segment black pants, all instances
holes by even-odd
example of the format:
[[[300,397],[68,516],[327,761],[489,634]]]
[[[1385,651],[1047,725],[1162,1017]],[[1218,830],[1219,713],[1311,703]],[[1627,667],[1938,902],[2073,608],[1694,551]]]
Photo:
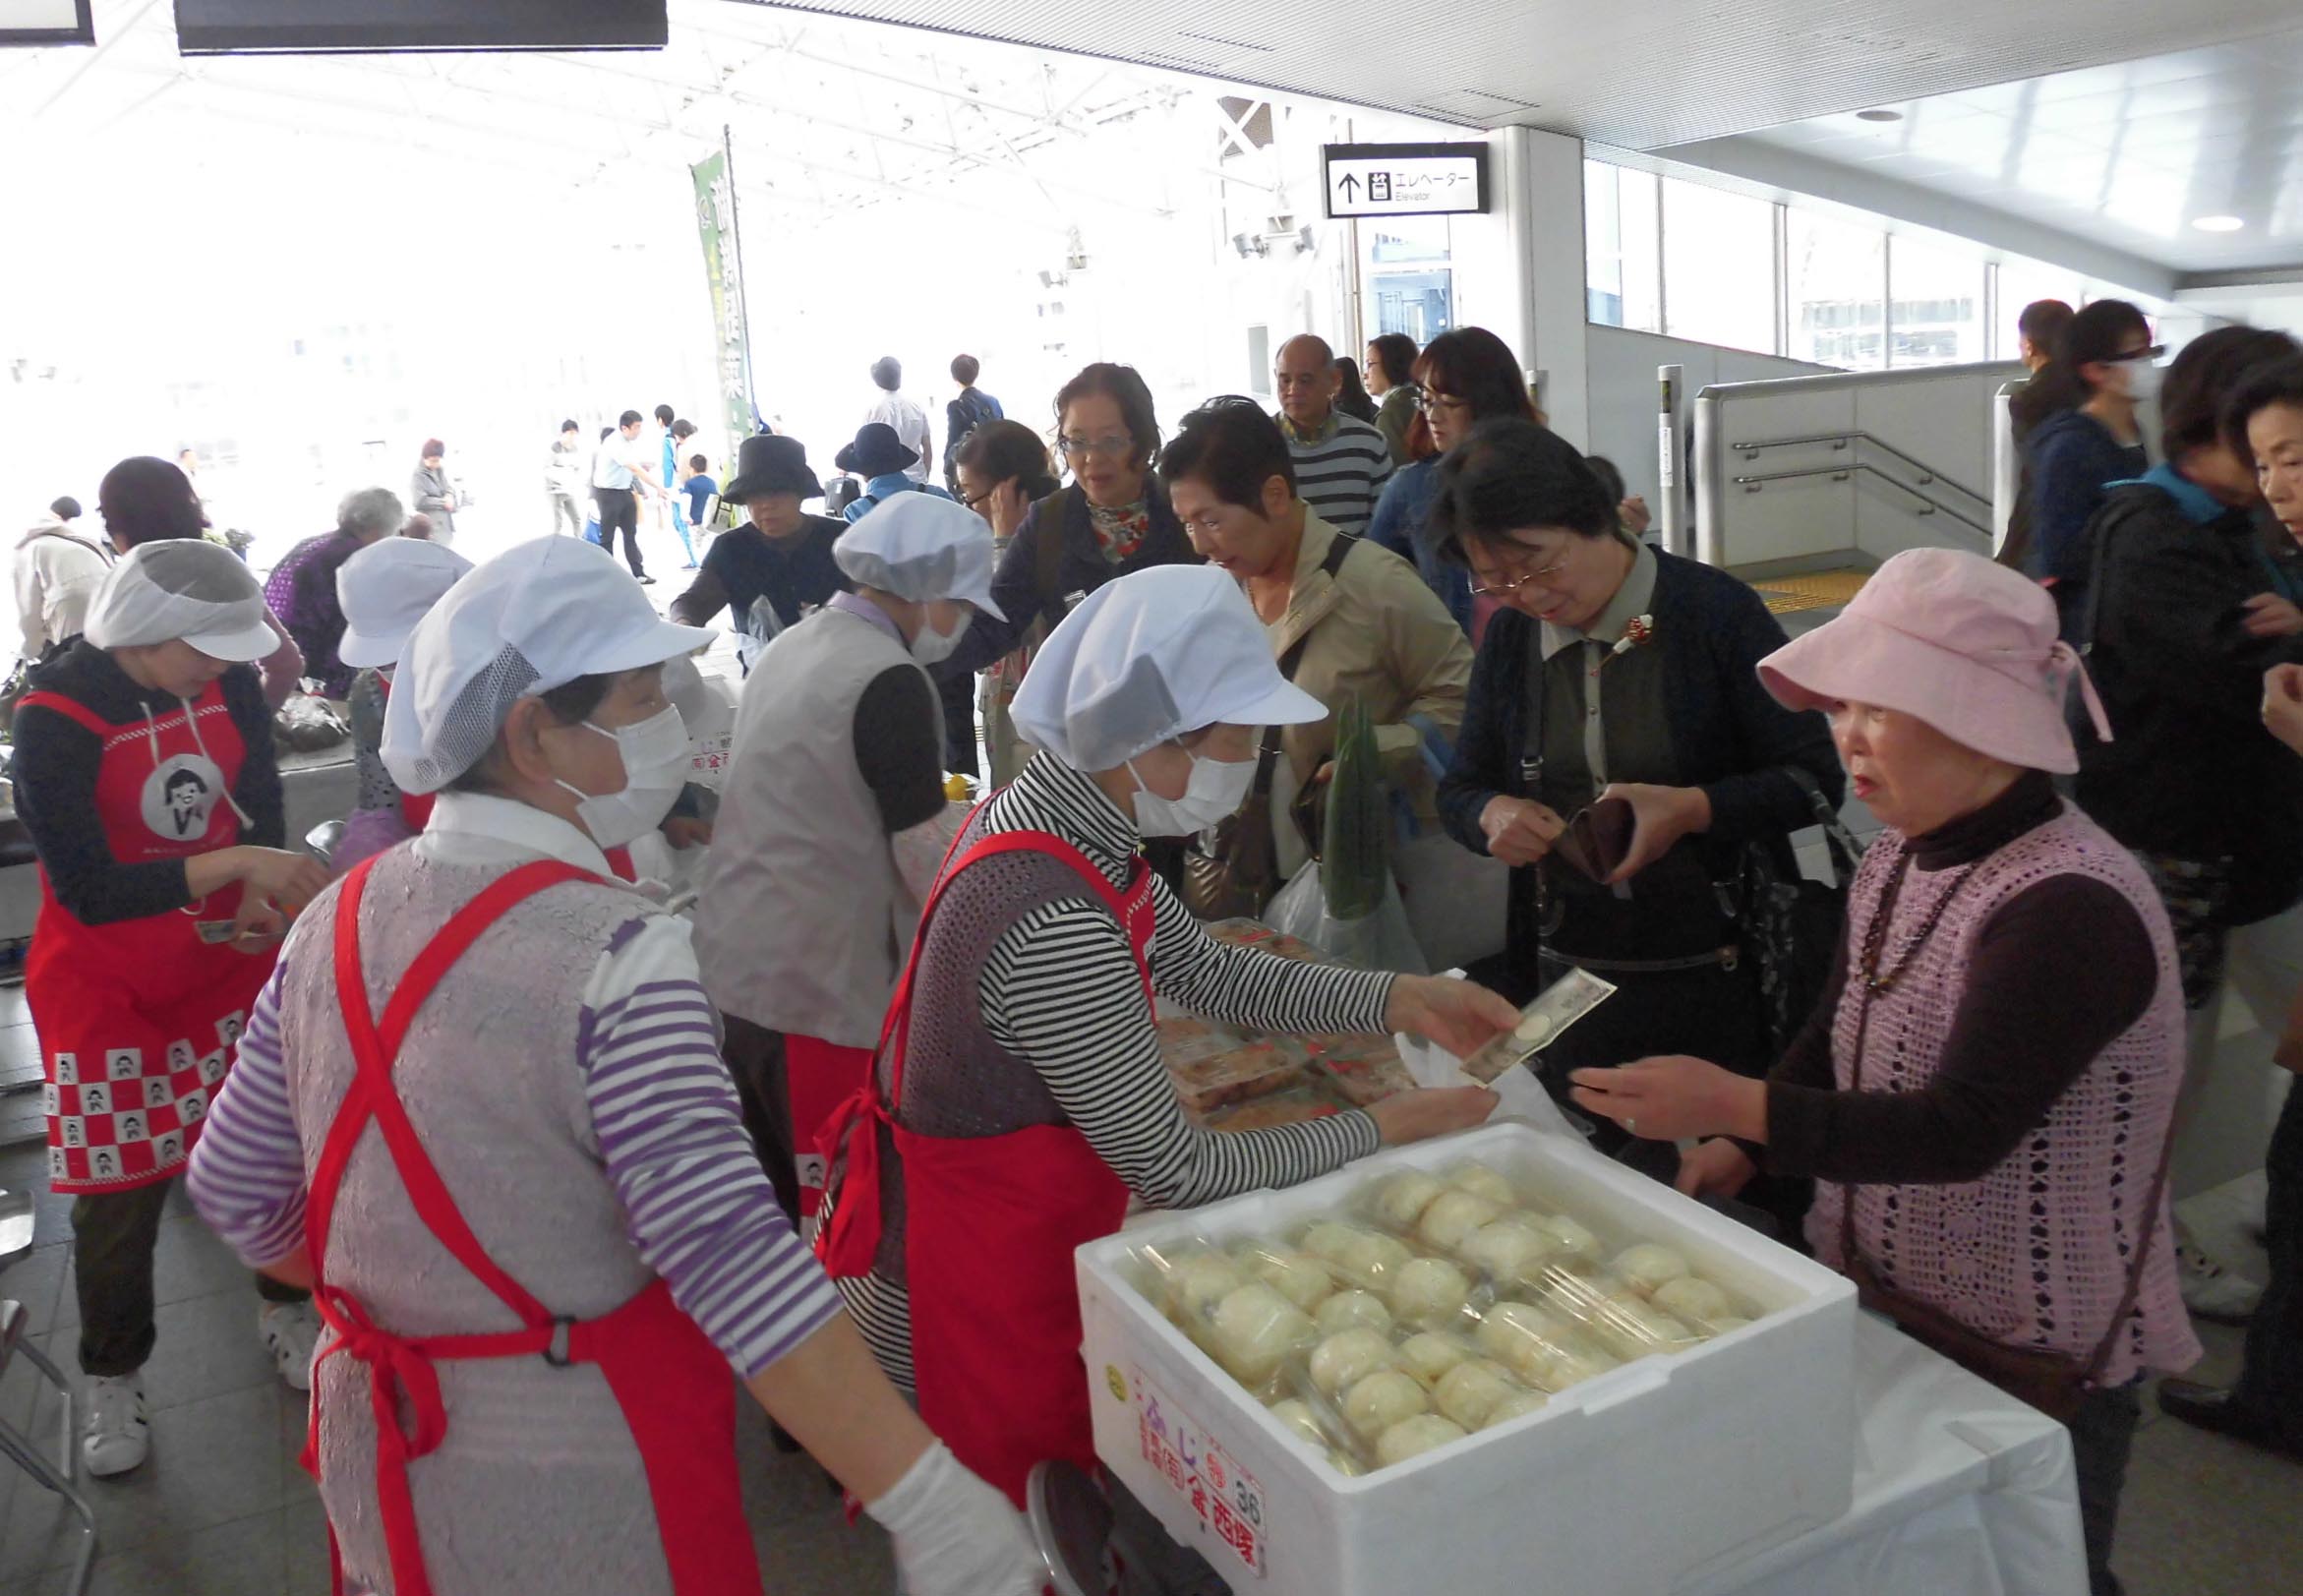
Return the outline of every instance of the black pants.
[[[2069,1424],[2073,1442],[2077,1484],[2092,1596],[2119,1596],[2124,1588],[2109,1567],[2117,1514],[2141,1409],[2140,1379],[2124,1386],[2091,1392]]]
[[[123,1192],[80,1196],[72,1212],[78,1300],[82,1317],[78,1355],[83,1372],[93,1378],[131,1375],[146,1364],[156,1341],[153,1274],[155,1247],[165,1205],[174,1180],[165,1180]],[[258,1292],[266,1302],[305,1302],[310,1293],[258,1274]]]
[[[594,494],[601,529],[601,545],[613,555],[618,529],[624,533],[627,563],[635,579],[645,575],[638,540],[636,493],[631,490],[596,488]]]
[[[799,1185],[797,1167],[797,1144],[791,1117],[784,1034],[732,1015],[724,1016],[723,1057],[736,1086],[746,1127],[750,1132],[758,1158],[788,1218],[797,1226],[799,1218]]]
[[[2303,1448],[2303,1079],[2291,1084],[2265,1161],[2268,1184],[2266,1242],[2270,1271],[2263,1297],[2248,1326],[2242,1371],[2233,1399],[2262,1417],[2275,1435],[2290,1447]]]
[[[935,674],[935,681],[942,708],[944,724],[944,764],[947,771],[975,777],[979,772],[975,715],[976,675],[971,672]]]

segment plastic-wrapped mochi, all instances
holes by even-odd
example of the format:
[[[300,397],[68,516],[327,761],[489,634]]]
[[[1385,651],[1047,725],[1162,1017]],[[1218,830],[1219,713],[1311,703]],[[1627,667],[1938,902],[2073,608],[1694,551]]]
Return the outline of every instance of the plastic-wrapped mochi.
[[[1459,1321],[1472,1283],[1462,1270],[1447,1261],[1427,1258],[1411,1260],[1387,1280],[1387,1290],[1393,1313],[1402,1321],[1432,1327],[1443,1327]]]
[[[1271,1286],[1301,1309],[1309,1312],[1335,1292],[1334,1280],[1322,1261],[1308,1254],[1277,1249],[1263,1249],[1254,1254],[1252,1265],[1256,1276]]]
[[[1347,1290],[1337,1292],[1320,1303],[1314,1315],[1321,1333],[1331,1335],[1354,1327],[1387,1332],[1392,1325],[1392,1315],[1382,1299],[1368,1291]]]
[[[1400,1171],[1379,1182],[1373,1194],[1374,1211],[1392,1226],[1403,1230],[1412,1229],[1426,1208],[1447,1189],[1441,1181],[1422,1171],[1410,1169]]]
[[[1185,1258],[1165,1276],[1164,1285],[1169,1303],[1177,1314],[1188,1317],[1204,1315],[1225,1296],[1247,1282],[1247,1277],[1230,1260],[1217,1253],[1204,1252]]]
[[[1492,1408],[1480,1428],[1485,1429],[1498,1427],[1527,1413],[1538,1411],[1546,1405],[1548,1399],[1541,1391],[1519,1390],[1506,1397]]]
[[[1556,1239],[1530,1221],[1515,1215],[1507,1215],[1468,1234],[1457,1250],[1460,1257],[1498,1281],[1509,1282],[1521,1279],[1559,1251]]]
[[[1614,1272],[1624,1277],[1643,1294],[1652,1295],[1659,1287],[1687,1275],[1691,1271],[1687,1260],[1675,1249],[1657,1243],[1640,1243],[1626,1248],[1617,1255],[1610,1266]]]
[[[1212,1339],[1217,1360],[1242,1383],[1254,1388],[1270,1380],[1288,1353],[1308,1343],[1317,1334],[1311,1320],[1278,1292],[1259,1281],[1240,1285],[1217,1303],[1211,1319]]]
[[[1372,1232],[1357,1232],[1335,1263],[1351,1278],[1372,1284],[1380,1283],[1388,1272],[1403,1266],[1413,1258],[1413,1253],[1396,1238]]]
[[[1290,1432],[1316,1448],[1324,1448],[1329,1444],[1308,1405],[1300,1399],[1291,1397],[1272,1404],[1270,1410]]]
[[[1342,1404],[1347,1421],[1364,1437],[1373,1439],[1407,1418],[1428,1411],[1430,1403],[1423,1387],[1409,1375],[1397,1369],[1387,1369],[1371,1374],[1350,1388]]]
[[[1472,1347],[1456,1336],[1437,1331],[1423,1331],[1409,1337],[1397,1347],[1399,1359],[1406,1368],[1428,1384],[1437,1384],[1447,1372],[1473,1357]]]
[[[1396,1361],[1392,1346],[1387,1335],[1371,1330],[1354,1328],[1329,1336],[1316,1347],[1311,1356],[1308,1370],[1317,1388],[1331,1395],[1380,1370],[1393,1367]]]
[[[1504,1208],[1511,1208],[1518,1202],[1517,1194],[1506,1178],[1490,1166],[1474,1161],[1468,1161],[1446,1172],[1449,1183]]]
[[[1438,1411],[1469,1432],[1482,1427],[1497,1404],[1522,1389],[1501,1365],[1487,1360],[1471,1360],[1456,1366],[1440,1381],[1434,1394]]]
[[[1656,1306],[1690,1323],[1714,1327],[1719,1321],[1736,1316],[1736,1310],[1728,1294],[1713,1282],[1691,1275],[1668,1281],[1656,1289],[1652,1298]]]
[[[1358,1227],[1338,1220],[1322,1220],[1314,1223],[1305,1231],[1301,1244],[1302,1251],[1331,1263],[1340,1262],[1346,1253],[1365,1232]]]
[[[1600,1249],[1597,1237],[1578,1221],[1565,1214],[1536,1215],[1535,1223],[1558,1242],[1562,1251],[1585,1257],[1595,1257]]]
[[[1469,1234],[1501,1217],[1503,1210],[1488,1200],[1461,1190],[1451,1190],[1435,1199],[1424,1212],[1417,1225],[1417,1234],[1437,1250],[1454,1252]]]
[[[1409,1418],[1384,1432],[1377,1442],[1377,1455],[1382,1466],[1391,1466],[1464,1437],[1466,1432],[1451,1422],[1437,1415],[1425,1413]]]

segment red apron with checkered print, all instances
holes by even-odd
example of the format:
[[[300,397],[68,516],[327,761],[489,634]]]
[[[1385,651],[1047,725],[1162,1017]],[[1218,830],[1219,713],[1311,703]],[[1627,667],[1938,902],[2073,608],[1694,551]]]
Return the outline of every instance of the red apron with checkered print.
[[[56,900],[43,867],[41,905],[26,969],[26,990],[44,1059],[50,1179],[55,1192],[75,1194],[125,1191],[179,1174],[229,1064],[248,1011],[273,967],[274,950],[252,954],[201,939],[201,922],[230,922],[240,904],[238,883],[180,910],[105,924],[86,924]],[[240,826],[226,795],[239,776],[246,749],[216,682],[191,708],[199,717],[197,740],[184,705],[176,703],[154,718],[115,726],[74,699],[46,692],[29,694],[20,705],[62,713],[103,739],[93,801],[111,854],[122,865],[179,859],[237,844]]]

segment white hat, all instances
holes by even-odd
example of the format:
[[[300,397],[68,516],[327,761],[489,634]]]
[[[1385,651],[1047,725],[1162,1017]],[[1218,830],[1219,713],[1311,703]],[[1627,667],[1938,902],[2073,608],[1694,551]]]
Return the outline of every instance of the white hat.
[[[338,567],[335,580],[337,599],[347,623],[336,653],[343,664],[354,668],[389,666],[397,661],[417,623],[461,576],[474,568],[471,562],[447,547],[421,539],[388,536],[359,551]]]
[[[133,548],[103,576],[89,606],[84,634],[97,647],[112,648],[157,644],[181,639],[213,659],[246,664],[266,658],[279,647],[259,583],[244,562],[225,548],[197,539],[161,539]]]
[[[1026,737],[1080,771],[1108,770],[1176,736],[1222,722],[1258,727],[1318,722],[1329,714],[1323,702],[1291,684],[1279,674],[1266,630],[1233,578],[1205,564],[1154,566],[1112,580],[1093,592],[1056,627],[1038,652],[1011,707],[1011,718]]]
[[[991,597],[990,584],[996,552],[987,521],[956,502],[919,491],[897,494],[849,526],[837,539],[832,553],[841,569],[856,582],[913,602],[942,599],[962,600],[996,619],[1007,619]]]
[[[640,587],[605,551],[573,537],[554,536],[516,546],[461,577],[416,625],[398,664],[382,739],[382,759],[401,791],[418,795],[436,792],[472,767],[490,748],[515,701],[586,677],[653,666],[705,645],[714,633],[660,620]]]

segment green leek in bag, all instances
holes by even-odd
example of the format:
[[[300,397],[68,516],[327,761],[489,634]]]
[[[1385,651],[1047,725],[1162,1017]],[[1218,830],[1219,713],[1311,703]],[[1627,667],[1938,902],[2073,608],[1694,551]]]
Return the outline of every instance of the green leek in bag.
[[[1374,914],[1382,907],[1389,871],[1388,859],[1388,811],[1373,726],[1364,703],[1354,695],[1339,712],[1320,869],[1328,916],[1337,921],[1352,921]]]

